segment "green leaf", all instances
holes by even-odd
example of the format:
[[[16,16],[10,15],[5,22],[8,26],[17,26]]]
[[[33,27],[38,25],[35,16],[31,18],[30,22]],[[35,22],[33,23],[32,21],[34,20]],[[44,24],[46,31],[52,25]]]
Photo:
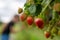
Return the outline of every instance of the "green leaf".
[[[42,5],[41,4],[37,4],[36,9],[35,17],[36,16],[38,16],[42,10]]]
[[[29,8],[31,4],[29,3],[25,3],[24,5],[25,9],[24,7],[25,10]]]
[[[36,5],[32,4],[34,5],[31,5],[28,9],[31,14],[34,14],[36,11]]]

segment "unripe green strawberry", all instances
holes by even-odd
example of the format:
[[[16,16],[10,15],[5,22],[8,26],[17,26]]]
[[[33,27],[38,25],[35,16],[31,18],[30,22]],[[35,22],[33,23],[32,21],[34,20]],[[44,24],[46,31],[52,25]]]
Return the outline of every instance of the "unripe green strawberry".
[[[53,27],[51,31],[52,34],[57,34],[58,30],[56,27]]]
[[[21,8],[19,8],[18,11],[19,14],[23,12],[23,9]]]

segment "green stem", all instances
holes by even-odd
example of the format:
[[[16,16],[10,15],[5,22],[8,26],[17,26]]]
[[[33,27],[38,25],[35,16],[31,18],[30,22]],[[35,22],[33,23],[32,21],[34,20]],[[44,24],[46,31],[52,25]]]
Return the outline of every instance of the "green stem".
[[[39,16],[43,14],[46,9],[52,0],[51,0],[47,3],[49,4],[46,4],[46,5],[41,12]]]
[[[42,1],[44,2],[40,3],[43,5],[45,1],[45,0]]]

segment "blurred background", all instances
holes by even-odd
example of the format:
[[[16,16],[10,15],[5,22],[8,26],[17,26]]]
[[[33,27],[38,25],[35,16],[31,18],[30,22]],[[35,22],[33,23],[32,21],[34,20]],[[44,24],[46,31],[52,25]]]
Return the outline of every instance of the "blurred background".
[[[27,0],[0,0],[0,21],[6,23],[8,23],[11,19],[11,17],[16,14],[17,14],[17,11],[19,7],[23,8],[24,4],[26,1]],[[4,20],[5,20],[5,21],[4,22]]]

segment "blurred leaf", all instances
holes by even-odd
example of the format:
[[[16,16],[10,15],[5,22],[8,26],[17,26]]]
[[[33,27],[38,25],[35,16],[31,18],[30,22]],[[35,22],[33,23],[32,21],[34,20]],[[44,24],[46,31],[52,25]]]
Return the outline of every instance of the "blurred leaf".
[[[37,4],[36,8],[36,12],[35,15],[38,16],[42,10],[42,5],[41,4]]]
[[[53,17],[51,18],[57,20],[55,19],[59,18],[58,12],[57,14],[55,10],[53,10],[52,16]]]
[[[34,5],[31,5],[28,9],[31,14],[35,13],[36,11],[36,5],[32,4]]]
[[[42,4],[40,3],[44,0],[35,0],[33,1],[37,4]]]
[[[59,2],[60,4],[60,0],[55,0],[56,4],[57,3]]]

